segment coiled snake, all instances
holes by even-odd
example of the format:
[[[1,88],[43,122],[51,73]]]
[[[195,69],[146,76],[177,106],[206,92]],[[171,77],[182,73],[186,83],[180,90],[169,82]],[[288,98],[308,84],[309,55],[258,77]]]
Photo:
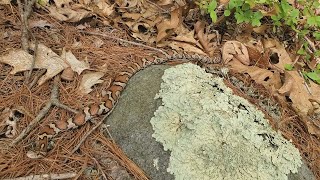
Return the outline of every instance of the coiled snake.
[[[134,74],[143,69],[151,65],[155,65],[162,64],[169,61],[174,60],[181,60],[184,62],[197,61],[202,63],[211,64],[216,64],[221,62],[221,54],[219,49],[216,49],[213,57],[211,58],[207,56],[193,53],[193,54],[182,52],[177,52],[173,50],[167,51],[162,53],[158,53],[146,58],[143,58],[138,61],[128,65],[123,71],[118,74],[107,90],[106,96],[104,97],[104,101],[100,102],[100,104],[93,104],[89,106],[84,108],[77,114],[72,118],[71,118],[66,121],[53,122],[41,128],[36,144],[36,153],[42,156],[46,155],[48,151],[48,143],[50,140],[61,132],[71,129],[75,129],[83,125],[87,122],[100,115],[104,115],[111,111],[115,106],[119,98],[120,94],[125,87],[128,81]]]

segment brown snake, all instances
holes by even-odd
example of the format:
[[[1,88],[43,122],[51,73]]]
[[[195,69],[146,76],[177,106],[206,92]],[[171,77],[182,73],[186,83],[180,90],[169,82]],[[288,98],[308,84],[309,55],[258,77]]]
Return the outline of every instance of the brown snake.
[[[119,98],[120,94],[125,87],[128,81],[134,74],[143,69],[151,65],[155,65],[162,64],[169,61],[174,60],[181,60],[184,62],[197,61],[202,63],[211,64],[216,64],[221,62],[221,55],[220,50],[217,49],[212,58],[204,55],[194,54],[184,53],[186,52],[179,53],[175,51],[171,50],[163,53],[155,54],[151,57],[143,58],[138,61],[128,65],[123,71],[118,74],[107,90],[106,96],[104,97],[104,101],[100,102],[100,104],[93,104],[87,107],[84,107],[75,117],[71,118],[66,121],[53,122],[43,127],[40,131],[36,144],[36,151],[43,156],[47,154],[48,150],[48,141],[57,135],[61,132],[71,129],[75,129],[83,125],[88,121],[100,115],[104,115],[111,111],[115,106]]]

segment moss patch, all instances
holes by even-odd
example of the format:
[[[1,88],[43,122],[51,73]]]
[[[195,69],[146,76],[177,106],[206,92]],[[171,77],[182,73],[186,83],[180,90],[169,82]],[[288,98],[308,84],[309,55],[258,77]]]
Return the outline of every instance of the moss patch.
[[[269,179],[287,179],[287,174],[297,172],[298,167],[302,164],[300,155],[297,149],[288,141],[270,127],[264,118],[264,114],[242,97],[233,95],[232,90],[225,86],[221,78],[215,77],[207,73],[198,66],[191,64],[182,64],[166,70],[162,78],[164,82],[161,85],[161,89],[156,98],[161,98],[163,103],[158,109],[151,121],[154,131],[153,137],[163,144],[165,150],[171,150],[170,164],[167,171],[174,174],[176,179]]]

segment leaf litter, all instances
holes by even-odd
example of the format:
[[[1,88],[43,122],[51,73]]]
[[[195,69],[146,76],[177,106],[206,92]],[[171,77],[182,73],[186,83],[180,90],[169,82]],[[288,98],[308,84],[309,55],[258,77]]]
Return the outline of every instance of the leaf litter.
[[[0,86],[8,88],[1,91],[1,98],[8,101],[0,103],[0,110],[7,106],[18,104],[22,106],[27,106],[28,113],[35,115],[48,97],[50,79],[62,71],[68,68],[77,73],[74,80],[67,82],[61,82],[60,87],[61,91],[60,96],[61,101],[77,109],[102,99],[100,92],[109,85],[110,79],[129,61],[146,56],[137,48],[127,47],[117,48],[117,43],[101,38],[105,43],[96,46],[97,40],[78,33],[72,25],[63,24],[63,22],[81,23],[83,29],[89,29],[98,25],[85,20],[89,19],[107,28],[103,31],[111,36],[127,36],[127,34],[109,27],[112,25],[116,28],[123,27],[118,24],[125,24],[132,37],[149,45],[155,44],[159,47],[169,47],[173,49],[212,55],[217,42],[216,33],[206,30],[207,24],[193,22],[194,28],[186,27],[183,20],[181,7],[187,5],[184,1],[165,0],[154,3],[139,1],[92,1],[82,0],[77,2],[60,0],[52,4],[46,4],[42,7],[49,12],[44,20],[29,20],[35,22],[30,26],[42,28],[49,25],[51,31],[33,28],[33,31],[40,43],[38,48],[39,54],[35,62],[35,69],[46,69],[46,74],[40,78],[38,87],[33,88],[33,93],[21,85],[21,72],[29,70],[32,62],[33,56],[28,53],[22,52],[12,42],[19,44],[19,34],[12,34],[6,33],[6,41],[1,41],[2,46],[0,62],[10,65],[2,66],[0,76]],[[311,115],[319,109],[319,87],[312,81],[307,84],[298,71],[286,71],[283,65],[294,63],[284,47],[278,42],[274,40],[252,40],[252,37],[242,37],[238,35],[236,39],[246,39],[242,41],[226,41],[222,47],[222,53],[226,64],[235,72],[240,73],[239,78],[243,76],[243,81],[247,81],[247,75],[258,85],[262,85],[269,93],[278,98],[283,107],[287,107],[282,112],[286,117],[278,124],[284,136],[293,140],[300,151],[307,154],[305,158],[316,175],[320,176],[320,163],[317,159],[320,149],[310,147],[320,147],[320,142],[315,138],[319,136],[320,123],[310,120]],[[27,144],[33,142],[35,137],[30,137],[22,145],[10,149],[6,148],[0,150],[0,155],[6,154],[0,163],[0,167],[8,167],[9,164],[13,165],[12,157],[19,160],[23,166],[17,166],[0,173],[0,176],[23,176],[26,168],[30,172],[43,172],[50,167],[54,172],[77,171],[90,161],[75,154],[71,156],[73,160],[64,165],[59,164],[59,159],[63,159],[68,149],[76,144],[79,138],[91,127],[87,126],[80,128],[79,132],[65,133],[67,139],[75,139],[71,142],[59,139],[57,144],[65,144],[55,148],[48,158],[57,162],[50,165],[45,162],[40,166],[22,156],[26,151]],[[121,151],[112,142],[107,142],[106,146],[111,151],[104,151],[124,167],[137,178],[145,178],[144,173],[123,155]],[[54,108],[45,121],[46,123],[51,118],[58,120],[69,118],[70,114]],[[80,150],[89,153],[89,157],[95,156],[97,152],[91,148],[89,139]],[[24,116],[16,128],[19,133],[26,126],[31,117]],[[261,33],[267,32],[266,27],[258,29],[247,27],[246,31]],[[279,62],[275,63],[270,63],[269,58],[272,54],[277,54]],[[101,142],[106,142],[97,132],[91,139],[100,138]],[[16,21],[13,16],[5,16],[13,25]],[[62,32],[53,32],[53,28],[63,28]],[[290,109],[292,107],[298,114],[302,120]],[[6,140],[0,142],[5,148]],[[9,10],[1,10],[8,14]],[[15,47],[13,51],[7,48]],[[65,47],[68,51],[58,47]],[[103,71],[98,68],[105,67]],[[290,98],[290,103],[285,99]],[[94,21],[96,17],[98,17],[98,21]],[[94,85],[95,91],[91,91]],[[8,76],[11,65],[12,69]],[[106,57],[106,53],[111,55]],[[88,61],[78,61],[88,59]]]

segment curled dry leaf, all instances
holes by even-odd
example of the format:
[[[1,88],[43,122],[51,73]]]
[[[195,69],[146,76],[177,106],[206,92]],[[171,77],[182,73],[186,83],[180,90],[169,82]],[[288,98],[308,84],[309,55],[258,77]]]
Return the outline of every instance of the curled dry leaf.
[[[68,81],[72,81],[74,78],[74,74],[75,74],[73,70],[69,67],[65,69],[64,69],[61,75],[61,79]]]
[[[214,41],[213,39],[217,39],[218,38],[216,34],[208,34],[204,33],[205,24],[203,22],[199,21],[195,24],[195,30],[197,37],[198,38],[201,45],[205,53],[211,56],[213,55],[213,53],[217,47],[217,44],[215,43],[217,40]]]
[[[14,112],[16,111],[16,110],[6,107],[0,114],[0,134],[4,133],[6,137],[11,138],[18,134],[17,127],[17,123],[19,120],[19,118],[15,116]]]
[[[41,85],[49,79],[50,79],[59,73],[64,69],[68,67],[68,65],[60,57],[49,48],[42,44],[38,44],[37,59],[36,57],[34,69],[47,69],[46,74],[41,77],[38,82],[39,85]],[[18,72],[27,71],[25,70],[30,70],[32,64],[33,58],[33,56],[24,51],[19,49],[20,50],[16,50],[10,51],[7,55],[0,57],[0,62],[13,66],[13,70],[9,74],[14,74]],[[31,44],[31,46],[34,50],[34,44]]]
[[[223,45],[222,50],[222,56],[223,60],[226,64],[232,60],[232,59],[236,59],[243,63],[243,64],[248,65],[250,64],[249,56],[247,48],[241,43],[237,41],[228,41]]]
[[[248,66],[243,64],[239,61],[237,60],[233,60],[235,61],[232,61],[228,64],[232,70],[233,70],[239,73],[245,73],[249,74],[252,79],[259,84],[261,84],[272,92],[276,92],[282,85],[280,77],[280,73],[276,72],[274,72],[264,69],[254,66]]]
[[[181,23],[182,19],[181,15],[182,15],[180,7],[179,9],[176,9],[171,12],[171,19],[169,20],[165,20],[161,23],[157,25],[158,33],[156,41],[157,43],[161,41],[169,36],[170,36],[174,29],[178,27]]]
[[[3,5],[8,4],[6,5],[10,4],[10,1],[12,0],[0,0],[0,5]]]
[[[283,65],[293,63],[289,55],[286,51],[284,47],[277,41],[273,40],[268,42],[269,50],[278,56],[277,63],[273,63],[272,67],[274,67],[272,71],[255,66],[251,66],[245,65],[241,62],[237,60],[230,61],[228,64],[234,71],[241,73],[246,73],[250,75],[250,77],[258,83],[263,85],[272,92],[276,95],[278,95],[284,99],[284,96],[287,96],[292,101],[292,106],[295,110],[300,116],[305,117],[310,113],[312,113],[314,110],[311,100],[320,103],[320,86],[311,81],[307,86],[307,84],[297,71],[286,71]],[[280,77],[280,73],[285,75],[284,83],[281,81]]]
[[[175,41],[173,41],[169,43],[168,46],[175,50],[179,51],[192,52],[199,54],[207,55],[205,54],[207,53],[205,53],[200,49],[191,44],[183,42]]]
[[[63,7],[67,6],[68,5],[73,1],[71,0],[54,0],[55,5],[60,8]]]
[[[78,22],[84,18],[89,17],[91,17],[92,14],[90,12],[83,9],[71,10],[73,9],[65,8],[60,8],[52,6],[49,6],[48,9],[50,13],[48,14],[51,16],[61,21],[70,22]]]
[[[39,20],[35,21],[31,21],[29,24],[29,26],[31,29],[37,27],[42,28],[49,27],[47,28],[52,28],[53,26],[53,25],[49,23],[45,20]]]
[[[71,68],[72,70],[76,72],[80,75],[83,70],[91,68],[90,67],[88,63],[84,61],[80,61],[73,55],[71,51],[66,52],[64,48],[61,55],[62,60],[63,58]]]
[[[299,114],[303,116],[307,116],[307,114],[313,112],[314,109],[310,99],[312,99],[317,102],[320,103],[320,89],[319,85],[315,84],[314,82],[310,82],[308,89],[307,89],[307,85],[304,80],[297,71],[285,71],[285,81],[283,85],[278,91],[279,93],[284,95],[288,95],[288,96],[292,102],[293,107]],[[311,95],[308,90],[309,88],[311,93]]]
[[[95,85],[103,82],[100,78],[104,76],[104,73],[102,72],[92,72],[90,73],[84,74],[81,80],[79,88],[79,92],[81,92],[83,94],[87,94],[91,92],[92,90],[92,88],[91,87]]]

